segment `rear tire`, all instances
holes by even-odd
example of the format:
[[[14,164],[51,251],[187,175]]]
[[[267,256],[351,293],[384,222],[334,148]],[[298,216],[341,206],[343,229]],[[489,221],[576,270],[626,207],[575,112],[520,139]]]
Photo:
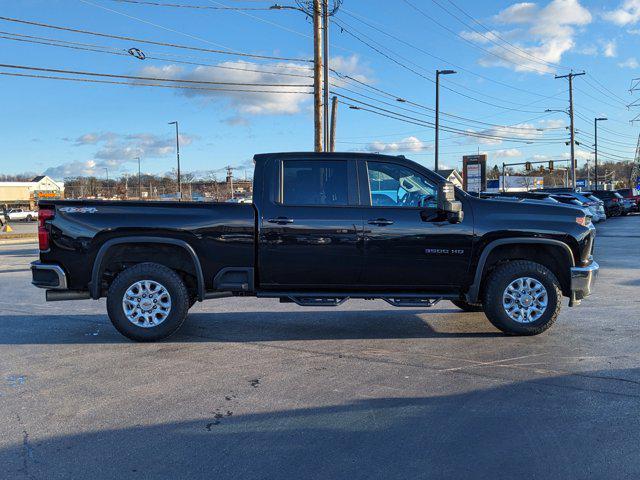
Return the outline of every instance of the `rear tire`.
[[[107,309],[109,317],[115,328],[122,334],[132,340],[142,342],[151,342],[164,339],[176,332],[185,320],[189,307],[189,293],[181,277],[171,269],[162,265],[154,263],[143,263],[130,267],[119,274],[110,286],[107,297]]]
[[[537,335],[549,329],[555,321],[560,311],[562,294],[558,280],[552,272],[543,265],[531,261],[517,260],[497,266],[487,281],[485,290],[483,303],[486,316],[493,325],[503,332],[512,335]]]
[[[470,304],[465,301],[461,300],[451,300],[452,303],[457,307],[466,312],[480,312],[484,311],[483,306],[481,305],[474,305]]]

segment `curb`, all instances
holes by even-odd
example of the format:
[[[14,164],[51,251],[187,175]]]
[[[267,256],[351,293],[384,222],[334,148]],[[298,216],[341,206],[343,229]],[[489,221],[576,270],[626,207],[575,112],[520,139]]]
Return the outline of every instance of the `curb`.
[[[4,238],[0,235],[0,245],[21,244],[37,244],[37,237],[30,236],[28,237],[8,238]]]

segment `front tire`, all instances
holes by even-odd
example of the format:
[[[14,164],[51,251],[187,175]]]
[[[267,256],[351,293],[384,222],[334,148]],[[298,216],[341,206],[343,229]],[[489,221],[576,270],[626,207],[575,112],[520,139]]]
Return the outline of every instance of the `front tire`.
[[[537,335],[549,329],[555,321],[560,311],[562,294],[558,280],[552,272],[543,265],[530,261],[516,260],[497,266],[488,279],[486,285],[483,302],[485,314],[491,323],[502,332],[513,335]]]
[[[181,277],[174,271],[162,265],[154,263],[143,263],[130,267],[119,274],[110,286],[107,297],[107,309],[109,317],[115,328],[122,334],[132,340],[142,342],[151,342],[165,339],[177,331],[185,320],[189,307],[189,293]]]

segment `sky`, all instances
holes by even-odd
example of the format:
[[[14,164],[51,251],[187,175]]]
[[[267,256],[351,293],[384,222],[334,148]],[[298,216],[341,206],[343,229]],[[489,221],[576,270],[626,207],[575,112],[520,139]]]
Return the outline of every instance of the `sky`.
[[[162,174],[175,168],[175,127],[168,122],[179,121],[182,170],[222,178],[227,164],[237,169],[236,176],[251,175],[254,153],[313,150],[313,115],[311,90],[312,24],[303,12],[292,9],[268,9],[273,5],[296,6],[296,1],[238,0],[0,0],[0,72],[14,75],[0,75],[0,174],[47,174],[56,179],[78,175],[114,176],[137,173],[139,156],[143,172]],[[593,118],[600,117],[598,142],[601,161],[634,158],[640,124],[629,122],[640,114],[640,108],[627,108],[640,94],[628,92],[634,78],[640,78],[640,0],[544,0],[522,3],[498,0],[345,0],[331,20],[330,43],[333,94],[339,95],[336,150],[403,154],[427,166],[433,167],[435,70],[452,69],[458,73],[440,77],[440,167],[461,168],[463,155],[486,152],[491,164],[568,158],[568,115],[561,111],[568,108],[568,81],[554,76],[586,71],[573,80],[579,165],[593,157]],[[130,38],[126,40],[19,23],[7,18]],[[93,76],[19,68],[15,66],[146,78]],[[83,79],[92,82],[25,77],[14,74]],[[189,48],[143,43],[139,40],[184,46]]]

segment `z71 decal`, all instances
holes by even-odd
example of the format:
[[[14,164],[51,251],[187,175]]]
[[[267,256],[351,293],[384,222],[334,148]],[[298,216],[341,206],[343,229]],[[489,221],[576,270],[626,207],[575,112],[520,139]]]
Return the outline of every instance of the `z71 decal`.
[[[67,213],[95,213],[98,211],[97,208],[91,207],[63,207],[59,209],[59,211]]]

